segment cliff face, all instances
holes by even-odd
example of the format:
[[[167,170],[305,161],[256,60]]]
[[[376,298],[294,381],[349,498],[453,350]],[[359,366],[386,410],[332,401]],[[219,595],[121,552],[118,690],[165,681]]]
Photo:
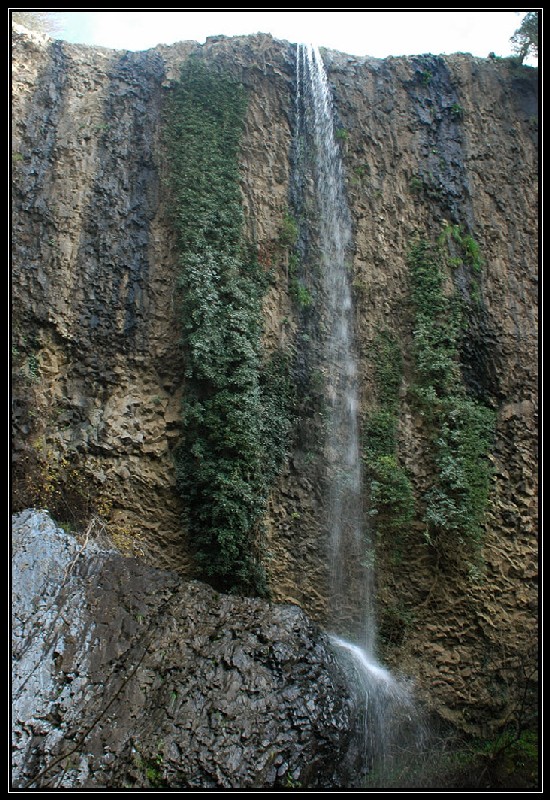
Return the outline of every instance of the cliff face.
[[[462,350],[463,375],[473,394],[484,398],[496,411],[496,437],[491,456],[494,468],[486,520],[482,575],[446,571],[426,548],[409,544],[398,565],[387,556],[379,566],[378,576],[382,633],[387,629],[390,658],[403,667],[421,671],[421,683],[442,700],[447,715],[467,727],[494,719],[504,720],[535,673],[537,462],[537,111],[536,76],[526,71],[517,72],[504,64],[459,55],[448,58],[424,57],[355,64],[336,56],[329,62],[341,124],[349,133],[344,147],[356,230],[355,275],[361,290],[358,300],[358,325],[363,346],[364,402],[368,408],[374,382],[373,345],[378,330],[389,329],[403,345],[404,362],[399,425],[401,451],[417,490],[425,484],[430,468],[422,438],[427,435],[410,394],[410,339],[414,324],[408,303],[410,278],[406,264],[407,246],[415,234],[436,236],[447,223],[466,225],[473,231],[482,255],[478,304],[469,315]],[[452,277],[467,303],[473,291],[459,269]]]
[[[537,79],[535,71],[500,60],[475,59],[467,55],[362,60],[327,51],[324,58],[333,93],[353,227],[352,275],[360,356],[362,413],[366,418],[376,402],[376,344],[381,333],[396,340],[403,361],[397,413],[399,460],[409,477],[418,508],[404,552],[397,554],[389,538],[379,535],[377,557],[379,623],[384,659],[415,677],[431,705],[459,726],[479,732],[520,712],[519,703],[535,682],[537,458]],[[181,398],[185,388],[176,292],[178,265],[162,139],[165,97],[182,64],[194,53],[247,87],[249,101],[240,159],[246,229],[272,279],[264,301],[264,339],[267,348],[284,347],[303,359],[308,349],[299,335],[305,311],[292,298],[288,247],[282,234],[291,204],[296,48],[263,35],[160,47],[141,53],[117,52],[51,41],[15,32],[13,55],[13,268],[12,279],[14,470],[14,501],[19,508],[37,504],[56,509],[64,521],[94,513],[107,520],[115,542],[161,566],[192,577],[193,567],[181,519],[182,505],[175,488],[173,452],[179,439]],[[432,241],[450,229],[472,234],[482,256],[475,284],[462,263],[445,274],[446,293],[458,292],[469,311],[460,346],[463,380],[469,391],[496,412],[496,435],[490,454],[493,466],[481,561],[451,569],[424,538],[421,512],[433,465],[428,449],[426,424],[414,400],[414,316],[411,310],[409,250],[416,235]],[[286,464],[273,491],[266,526],[267,570],[275,600],[296,602],[322,623],[326,604],[325,498],[314,442],[319,430],[319,410],[302,397],[301,416]]]

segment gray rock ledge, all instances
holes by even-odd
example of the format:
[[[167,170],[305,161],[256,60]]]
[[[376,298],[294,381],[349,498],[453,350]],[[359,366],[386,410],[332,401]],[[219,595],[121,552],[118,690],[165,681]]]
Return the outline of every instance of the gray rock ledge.
[[[152,567],[90,541],[84,544],[57,527],[45,511],[29,510],[14,516],[12,529],[13,781],[14,788],[259,788],[334,788],[342,785],[356,718],[356,703],[324,633],[296,606],[275,605],[255,599],[220,595],[210,587]]]

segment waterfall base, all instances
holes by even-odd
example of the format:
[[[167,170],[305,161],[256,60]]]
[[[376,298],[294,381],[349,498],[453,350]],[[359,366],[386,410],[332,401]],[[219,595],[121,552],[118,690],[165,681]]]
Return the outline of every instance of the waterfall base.
[[[395,677],[362,647],[334,635],[331,639],[348,670],[349,675],[359,696],[364,699],[361,725],[357,732],[355,747],[361,762],[356,782],[370,788],[403,787],[410,785],[412,774],[417,768],[419,761],[427,754],[428,732],[422,713],[415,702],[410,684]]]

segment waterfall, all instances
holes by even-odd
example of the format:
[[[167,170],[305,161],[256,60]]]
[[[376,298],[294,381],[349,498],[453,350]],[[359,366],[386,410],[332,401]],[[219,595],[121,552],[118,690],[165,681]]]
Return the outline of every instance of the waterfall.
[[[328,527],[330,543],[328,558],[330,574],[329,599],[329,626],[351,638],[362,642],[370,652],[374,647],[374,615],[372,607],[372,565],[363,525],[361,462],[358,419],[358,375],[350,275],[351,255],[351,220],[346,200],[342,162],[334,129],[331,95],[320,53],[309,46],[301,46],[298,55],[297,128],[303,142],[309,142],[310,163],[306,172],[310,172],[315,213],[321,294],[320,313],[321,362],[326,386],[326,417],[325,458],[328,474],[327,487]]]
[[[365,763],[380,771],[392,761],[397,746],[397,727],[401,734],[415,716],[409,690],[377,662],[374,593],[374,553],[369,531],[364,524],[359,415],[358,365],[351,284],[352,234],[339,141],[335,129],[331,92],[321,55],[317,49],[308,45],[299,45],[297,56],[296,145],[295,158],[299,191],[294,193],[296,202],[315,208],[311,223],[320,270],[319,337],[320,359],[326,387],[326,427],[324,456],[327,472],[327,518],[329,581],[329,604],[327,624],[337,651],[355,676],[358,688],[365,698],[363,743]],[[307,201],[299,197],[300,190],[303,195],[309,192]]]

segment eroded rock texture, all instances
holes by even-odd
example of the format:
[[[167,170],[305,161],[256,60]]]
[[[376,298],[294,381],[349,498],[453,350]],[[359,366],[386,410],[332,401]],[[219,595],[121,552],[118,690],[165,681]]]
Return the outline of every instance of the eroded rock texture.
[[[420,529],[400,555],[390,542],[381,542],[378,566],[379,612],[387,659],[422,676],[420,681],[441,711],[458,725],[481,732],[519,712],[523,699],[536,686],[537,542],[538,261],[537,254],[537,73],[506,63],[457,55],[444,58],[431,56],[360,61],[335,54],[327,58],[341,127],[347,131],[344,149],[349,194],[356,225],[355,275],[358,326],[363,347],[364,405],[368,409],[375,384],[373,358],[375,337],[383,329],[394,335],[405,358],[400,407],[400,451],[414,483],[418,509],[431,471],[425,448],[426,436],[410,390],[413,373],[409,349],[413,324],[409,300],[408,247],[415,235],[434,239],[446,223],[469,226],[479,244],[483,260],[480,277],[480,302],[469,316],[462,352],[463,376],[472,393],[497,410],[497,432],[492,457],[494,471],[485,531],[482,574],[465,575],[464,563],[445,571],[425,543]],[[461,272],[448,277],[468,305],[472,289]]]
[[[296,46],[264,36],[210,39],[202,46],[188,42],[135,54],[78,46],[15,32],[13,55],[13,396],[15,500],[22,509],[38,494],[46,506],[63,473],[63,498],[79,497],[110,522],[111,534],[139,549],[157,566],[193,575],[175,482],[172,454],[179,435],[180,401],[184,388],[175,295],[178,267],[164,172],[162,129],[163,96],[192,52],[241,81],[249,92],[249,105],[241,152],[242,193],[247,229],[272,280],[264,305],[266,345],[284,347],[297,356],[299,380],[307,373],[308,344],[298,335],[304,314],[290,295],[289,254],[280,237],[291,198]],[[497,433],[491,457],[494,467],[481,569],[444,570],[425,540],[418,516],[403,555],[389,541],[377,543],[378,609],[383,659],[417,678],[429,705],[461,728],[483,734],[523,713],[523,701],[536,686],[537,458],[537,72],[505,60],[478,59],[467,55],[363,59],[323,52],[334,100],[354,233],[351,263],[360,358],[362,414],[369,413],[375,391],[373,348],[380,330],[392,332],[405,356],[399,415],[399,453],[412,481],[420,513],[432,466],[426,455],[426,430],[412,397],[411,318],[407,253],[415,234],[434,241],[445,225],[461,225],[475,236],[483,258],[476,307],[463,340],[462,365],[465,382],[497,415]],[[316,442],[322,429],[322,410],[304,395],[316,396],[315,373],[300,384],[307,413],[298,422],[288,461],[272,494],[267,524],[266,563],[274,599],[298,604],[321,623],[326,618],[326,500]],[[472,284],[460,269],[447,280],[472,308]]]
[[[161,571],[102,547],[92,529],[88,541],[78,541],[56,526],[45,512],[28,511],[13,518],[13,659],[14,783],[16,787],[124,788],[137,787],[197,789],[336,787],[349,744],[356,706],[325,637],[298,607],[220,595],[204,584],[184,581],[173,572]]]

